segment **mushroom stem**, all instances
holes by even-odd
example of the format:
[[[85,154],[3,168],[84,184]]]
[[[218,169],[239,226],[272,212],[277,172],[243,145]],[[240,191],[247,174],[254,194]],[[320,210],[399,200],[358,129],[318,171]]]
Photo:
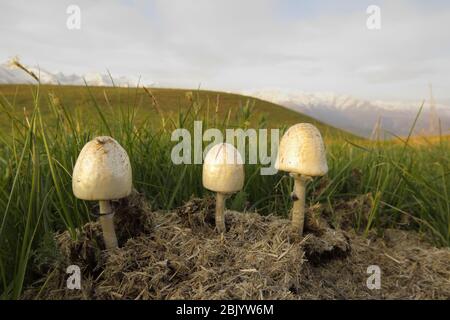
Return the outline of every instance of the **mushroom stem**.
[[[225,232],[225,223],[224,214],[226,195],[223,193],[218,193],[220,192],[216,193],[216,209],[215,220],[216,228],[219,233]]]
[[[114,222],[113,217],[114,219],[114,213],[113,215],[110,201],[99,201],[100,211],[100,216],[99,218],[103,233],[105,245],[107,249],[118,248],[118,243],[115,231]]]
[[[306,189],[307,177],[298,174],[294,176],[294,193],[296,197],[293,204],[292,213],[292,231],[296,234],[302,236],[303,232],[305,216],[305,194]]]

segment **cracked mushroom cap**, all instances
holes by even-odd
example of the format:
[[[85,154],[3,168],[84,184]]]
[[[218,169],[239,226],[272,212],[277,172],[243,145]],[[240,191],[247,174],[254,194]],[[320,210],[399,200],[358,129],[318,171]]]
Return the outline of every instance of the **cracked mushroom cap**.
[[[318,129],[310,123],[300,123],[289,128],[282,138],[279,147],[277,160],[274,167],[278,170],[309,176],[324,176],[328,171],[328,167],[326,159],[325,149],[322,137]]]
[[[244,184],[244,169],[242,157],[237,149],[229,143],[222,143],[214,146],[209,150],[205,158],[203,166],[203,173],[202,178],[204,187],[212,191],[222,193],[233,193],[241,190]]]
[[[106,136],[97,137],[86,144],[81,151],[76,162],[73,172],[72,186],[74,195],[79,199],[88,200],[110,200],[119,199],[127,196],[131,193],[132,185],[132,172],[129,158],[126,152],[117,141],[110,137]]]

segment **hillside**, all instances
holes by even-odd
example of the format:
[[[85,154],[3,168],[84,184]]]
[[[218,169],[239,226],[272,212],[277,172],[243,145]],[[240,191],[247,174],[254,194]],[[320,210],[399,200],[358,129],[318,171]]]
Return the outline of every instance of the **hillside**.
[[[248,92],[250,96],[254,96],[286,107],[293,110],[330,124],[338,128],[342,128],[362,136],[371,137],[376,126],[387,132],[386,137],[391,137],[391,133],[402,136],[408,135],[411,128],[418,114],[420,107],[424,102],[420,115],[415,124],[413,135],[438,135],[440,130],[445,134],[450,132],[450,107],[446,104],[435,103],[433,110],[428,99],[424,101],[400,101],[366,100],[356,98],[350,95],[320,92],[310,93],[299,91],[285,91],[269,90],[265,91]]]
[[[107,117],[112,117],[117,114],[116,106],[121,106],[125,110],[131,106],[137,106],[138,114],[136,118],[138,122],[147,119],[156,125],[162,123],[158,108],[165,117],[177,120],[179,111],[188,112],[190,103],[187,93],[191,92],[199,97],[198,101],[204,105],[204,110],[211,116],[217,111],[218,119],[226,119],[231,108],[230,125],[235,125],[234,120],[238,112],[242,112],[241,108],[247,104],[253,109],[249,117],[249,126],[256,125],[262,121],[270,128],[288,126],[300,122],[309,122],[315,124],[326,138],[356,138],[352,134],[325,124],[312,118],[276,104],[259,99],[237,94],[200,90],[150,88],[157,102],[156,108],[151,98],[143,89],[129,88],[97,87],[67,86],[43,85],[41,92],[43,114],[50,112],[49,106],[49,94],[55,96],[67,109],[77,113],[88,122],[97,121],[96,111],[90,92],[99,106],[105,111]],[[1,104],[9,109],[7,99],[14,107],[13,113],[19,114],[22,119],[24,108],[30,112],[33,104],[31,91],[36,87],[28,85],[0,85]],[[0,126],[4,127],[9,124],[9,120],[3,111],[0,120]]]

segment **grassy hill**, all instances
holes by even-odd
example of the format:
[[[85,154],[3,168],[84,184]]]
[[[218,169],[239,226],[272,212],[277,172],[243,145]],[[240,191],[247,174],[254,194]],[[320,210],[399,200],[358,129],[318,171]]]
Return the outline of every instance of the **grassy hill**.
[[[352,134],[325,124],[308,116],[293,111],[279,105],[255,98],[236,94],[201,90],[149,88],[155,99],[143,89],[129,88],[65,86],[42,85],[41,90],[41,108],[43,115],[51,113],[50,105],[52,95],[71,112],[79,115],[85,123],[95,124],[98,119],[94,99],[109,120],[117,115],[120,107],[124,112],[130,107],[137,107],[136,122],[149,121],[156,125],[161,124],[161,114],[169,121],[175,121],[180,113],[187,112],[191,106],[190,94],[194,100],[203,104],[202,109],[204,113],[209,113],[209,116],[224,120],[228,118],[231,127],[241,125],[235,121],[242,116],[237,114],[244,112],[247,105],[248,109],[248,127],[259,127],[262,121],[268,128],[287,127],[298,122],[307,122],[315,124],[326,138],[356,138]],[[33,108],[32,93],[33,87],[29,85],[0,85],[0,104],[22,117],[25,109],[29,114]],[[10,125],[10,119],[2,112],[0,119],[0,128]]]

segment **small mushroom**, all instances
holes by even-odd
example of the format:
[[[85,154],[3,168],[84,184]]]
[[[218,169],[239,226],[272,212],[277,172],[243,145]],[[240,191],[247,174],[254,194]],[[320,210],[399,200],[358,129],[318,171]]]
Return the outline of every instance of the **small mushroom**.
[[[278,170],[289,172],[295,181],[294,191],[291,197],[294,202],[292,212],[292,229],[294,233],[301,235],[303,232],[305,208],[305,194],[306,184],[312,177],[325,175],[328,171],[324,143],[321,135],[318,129],[310,123],[300,123],[289,128],[282,138],[279,147],[278,156],[274,167]]]
[[[99,201],[99,218],[102,228],[106,249],[114,248],[118,246],[113,220],[114,214],[111,207],[111,200],[123,198],[129,195],[132,189],[132,172],[129,158],[126,152],[117,141],[108,136],[97,137],[86,144],[81,151],[74,167],[72,181],[72,187],[74,195],[78,198],[84,200]]]
[[[216,211],[215,218],[216,228],[219,233],[225,232],[225,228],[224,211],[226,198],[233,193],[241,190],[244,184],[244,168],[242,158],[238,150],[230,144],[226,143],[222,143],[214,146],[210,149],[205,157],[203,168],[203,174],[202,178],[204,187],[212,191],[216,192]]]

